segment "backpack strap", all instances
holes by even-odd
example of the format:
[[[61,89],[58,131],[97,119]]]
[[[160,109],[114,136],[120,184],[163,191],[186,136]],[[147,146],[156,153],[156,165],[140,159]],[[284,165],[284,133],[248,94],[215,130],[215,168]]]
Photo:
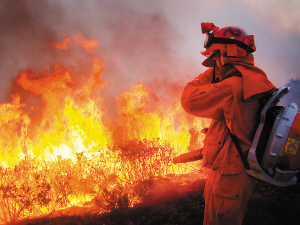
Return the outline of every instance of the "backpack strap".
[[[230,134],[230,130],[229,132],[230,136],[236,147],[240,156],[245,168],[248,170],[250,170],[251,169],[246,157],[241,148],[238,142],[238,140],[236,136],[231,133]]]
[[[246,156],[243,152],[239,144],[238,139],[237,137],[230,132],[229,127],[228,130],[232,140],[234,143],[237,149],[243,163],[245,168],[248,170],[252,169],[251,168],[249,164]],[[258,99],[261,109],[265,106],[266,102],[270,99],[273,94],[274,93],[271,93],[267,95]]]

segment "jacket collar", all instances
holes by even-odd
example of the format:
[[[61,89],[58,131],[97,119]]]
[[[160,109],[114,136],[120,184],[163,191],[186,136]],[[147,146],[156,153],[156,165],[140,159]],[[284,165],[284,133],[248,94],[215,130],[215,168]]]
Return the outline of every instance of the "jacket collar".
[[[243,85],[243,96],[245,101],[249,101],[255,99],[257,99],[275,91],[277,88],[268,80],[267,76],[264,71],[254,65],[254,58],[252,54],[248,54],[246,57],[242,58],[222,57],[223,63],[229,63],[233,65],[242,75]]]

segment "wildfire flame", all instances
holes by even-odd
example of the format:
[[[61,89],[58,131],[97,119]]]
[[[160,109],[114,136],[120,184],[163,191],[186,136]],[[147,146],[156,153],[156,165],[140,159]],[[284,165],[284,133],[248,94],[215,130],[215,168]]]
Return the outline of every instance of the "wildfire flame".
[[[60,65],[56,65],[42,73],[35,73],[31,71],[24,71],[18,74],[12,87],[12,102],[0,104],[0,143],[1,149],[0,180],[0,222],[4,223],[27,217],[40,216],[73,206],[84,206],[100,213],[108,211],[114,208],[134,205],[147,195],[147,186],[152,179],[170,174],[178,174],[187,173],[200,169],[199,163],[189,163],[185,165],[176,166],[172,164],[172,158],[187,151],[191,144],[191,135],[189,131],[189,123],[197,130],[209,125],[209,121],[192,119],[181,108],[179,99],[167,106],[163,104],[151,105],[154,101],[158,101],[144,83],[139,83],[117,96],[118,112],[116,118],[109,118],[106,113],[101,94],[101,89],[109,84],[101,77],[104,70],[103,62],[96,56],[95,51],[99,45],[99,41],[91,40],[86,40],[80,32],[73,40],[69,37],[63,38],[62,43],[51,43],[51,47],[63,50],[73,46],[82,46],[92,60],[90,71],[79,76],[71,69]],[[201,146],[201,137],[192,146]]]

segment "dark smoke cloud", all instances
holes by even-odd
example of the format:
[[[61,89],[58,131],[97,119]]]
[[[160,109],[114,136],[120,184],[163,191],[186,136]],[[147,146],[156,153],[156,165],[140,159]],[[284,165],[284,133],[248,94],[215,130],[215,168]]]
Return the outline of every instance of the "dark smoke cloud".
[[[182,37],[170,23],[160,8],[157,2],[107,1],[18,1],[5,0],[0,2],[0,27],[1,31],[0,38],[1,47],[0,52],[0,63],[1,83],[0,100],[4,101],[3,95],[9,96],[9,88],[12,81],[20,71],[27,69],[39,71],[45,70],[55,63],[73,67],[89,63],[82,54],[69,50],[64,52],[49,48],[51,42],[60,42],[64,36],[74,37],[79,31],[88,39],[99,40],[100,48],[97,54],[104,62],[104,72],[103,77],[109,81],[108,87],[103,90],[108,108],[114,109],[115,96],[138,82],[144,82],[158,98],[162,98],[172,101],[178,94],[182,86],[181,78],[193,70],[195,66],[181,58],[177,52],[178,47],[182,41]]]
[[[0,2],[0,71],[1,75],[0,90],[0,100],[3,100],[3,97],[8,91],[13,78],[23,69],[32,68],[41,68],[51,61],[51,54],[49,54],[49,41],[57,39],[51,24],[47,24],[42,18],[55,12],[56,20],[59,20],[62,14],[58,7],[52,6],[45,1],[21,1],[5,0]]]

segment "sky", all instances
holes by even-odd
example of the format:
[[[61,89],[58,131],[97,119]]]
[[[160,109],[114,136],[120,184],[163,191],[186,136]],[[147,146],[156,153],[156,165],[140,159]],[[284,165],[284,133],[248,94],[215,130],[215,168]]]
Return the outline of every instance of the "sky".
[[[286,85],[293,79],[300,79],[300,50],[300,1],[296,0],[205,0],[56,0],[0,0],[0,103],[10,101],[10,88],[15,77],[23,70],[42,71],[50,67],[54,64],[61,64],[72,67],[85,63],[85,59],[79,54],[71,53],[67,56],[49,48],[51,42],[60,42],[64,36],[74,37],[79,31],[87,39],[92,39],[101,42],[97,54],[104,62],[104,69],[103,78],[108,80],[109,86],[103,91],[109,100],[138,82],[144,82],[159,98],[172,99],[173,94],[179,93],[186,83],[207,69],[200,64],[206,58],[199,53],[204,50],[203,45],[206,36],[201,33],[201,22],[212,22],[219,27],[232,26],[238,26],[242,28],[249,34],[254,35],[257,49],[254,55],[256,65],[266,72],[269,79],[278,87]]]

